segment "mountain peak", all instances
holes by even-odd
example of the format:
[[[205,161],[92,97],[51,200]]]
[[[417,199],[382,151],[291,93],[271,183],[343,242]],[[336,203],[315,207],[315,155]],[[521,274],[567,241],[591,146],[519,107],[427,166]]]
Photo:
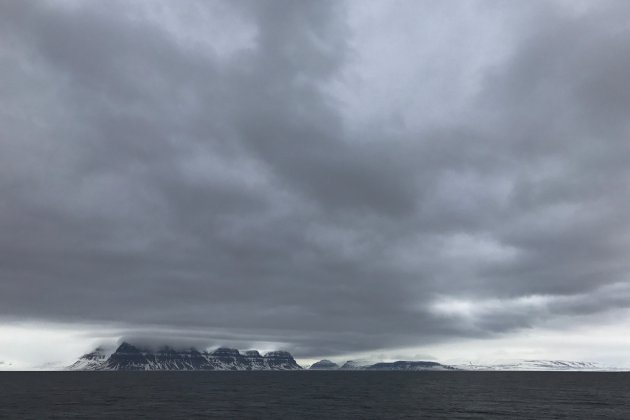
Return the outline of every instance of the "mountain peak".
[[[136,347],[124,341],[119,346],[116,350],[115,353],[140,353],[140,350]]]

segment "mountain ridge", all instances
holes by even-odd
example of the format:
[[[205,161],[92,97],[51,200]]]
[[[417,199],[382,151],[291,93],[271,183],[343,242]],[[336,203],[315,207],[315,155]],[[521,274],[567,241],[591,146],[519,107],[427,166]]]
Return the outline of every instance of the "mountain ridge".
[[[452,366],[430,361],[402,361],[385,362],[361,359],[357,360],[349,360],[340,366],[335,363],[325,359],[317,362],[312,365],[308,370],[331,370],[354,371],[433,371],[460,370]]]
[[[99,347],[82,356],[64,370],[109,371],[145,371],[162,370],[166,371],[223,370],[245,371],[252,370],[303,370],[302,366],[298,364],[290,353],[285,351],[271,351],[262,355],[258,350],[247,350],[242,352],[237,349],[221,347],[210,352],[198,350],[192,347],[185,349],[175,349],[166,345],[155,349],[149,349],[133,345],[124,341],[112,352]],[[387,362],[365,359],[349,360],[340,365],[325,359],[312,364],[307,370],[378,371],[444,371],[455,370],[478,371],[618,371],[623,369],[604,366],[598,363],[560,360],[526,359],[505,360],[483,363],[444,364],[431,361],[411,361],[403,360]],[[11,365],[4,362],[5,367]]]
[[[325,359],[319,361],[312,364],[309,368],[309,370],[335,370],[339,369],[339,365],[329,360]]]
[[[163,346],[156,350],[145,349],[123,342],[114,352],[109,355],[100,347],[91,352],[84,355],[66,369],[71,370],[116,371],[191,370],[301,370],[302,368],[288,351],[273,351],[262,355],[256,350],[249,350],[242,353],[237,349],[221,347],[212,352],[200,351],[194,348],[183,350],[176,350],[168,346]]]

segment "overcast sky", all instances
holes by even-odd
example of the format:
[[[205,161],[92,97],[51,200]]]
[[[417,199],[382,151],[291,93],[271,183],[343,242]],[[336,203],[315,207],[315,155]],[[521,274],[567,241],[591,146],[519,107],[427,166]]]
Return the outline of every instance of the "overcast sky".
[[[97,342],[125,337],[268,349],[283,347],[303,359],[364,354],[467,358],[493,351],[512,357],[577,357],[630,363],[630,343],[622,338],[630,319],[630,1],[555,1],[141,1],[9,0],[0,2],[0,360],[25,364],[72,359]]]

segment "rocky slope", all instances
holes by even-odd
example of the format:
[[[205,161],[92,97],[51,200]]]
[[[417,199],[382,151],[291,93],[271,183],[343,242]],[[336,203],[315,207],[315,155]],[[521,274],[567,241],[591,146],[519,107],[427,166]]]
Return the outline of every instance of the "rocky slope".
[[[193,348],[186,350],[178,350],[165,346],[156,351],[139,348],[128,343],[124,342],[109,356],[100,348],[83,356],[67,369],[74,370],[117,371],[176,370],[298,370],[302,369],[296,362],[290,353],[282,351],[267,352],[263,357],[258,351],[252,350],[242,354],[236,349],[220,348],[210,353],[206,352],[201,352]]]
[[[106,362],[109,356],[103,348],[99,347],[92,352],[84,355],[69,368],[75,370],[96,370],[102,365]]]

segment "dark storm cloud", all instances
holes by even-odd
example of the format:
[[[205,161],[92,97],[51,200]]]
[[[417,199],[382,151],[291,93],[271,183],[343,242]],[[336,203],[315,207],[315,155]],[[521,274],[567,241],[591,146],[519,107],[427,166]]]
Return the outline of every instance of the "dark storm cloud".
[[[628,306],[626,288],[628,236],[628,127],[630,56],[627,21],[630,11],[623,2],[589,3],[586,12],[549,2],[533,2],[526,8],[488,1],[476,4],[519,17],[507,59],[484,70],[480,88],[464,112],[450,115],[447,122],[414,129],[396,124],[364,130],[350,128],[334,89],[357,56],[349,14],[362,3],[276,1],[225,3],[220,15],[201,27],[199,36],[211,45],[182,41],[183,27],[167,28],[164,22],[180,8],[213,8],[221,3],[166,3],[163,20],[150,18],[162,3],[8,1],[0,5],[0,119],[0,309],[5,317],[118,324],[123,334],[147,337],[147,331],[215,343],[281,342],[303,356],[416,345],[449,338],[486,335],[531,326],[546,319]],[[252,33],[252,43],[237,43],[226,54],[209,34],[223,33],[229,41],[246,29]],[[452,57],[451,72],[467,64]],[[440,98],[426,98],[428,108]]]

